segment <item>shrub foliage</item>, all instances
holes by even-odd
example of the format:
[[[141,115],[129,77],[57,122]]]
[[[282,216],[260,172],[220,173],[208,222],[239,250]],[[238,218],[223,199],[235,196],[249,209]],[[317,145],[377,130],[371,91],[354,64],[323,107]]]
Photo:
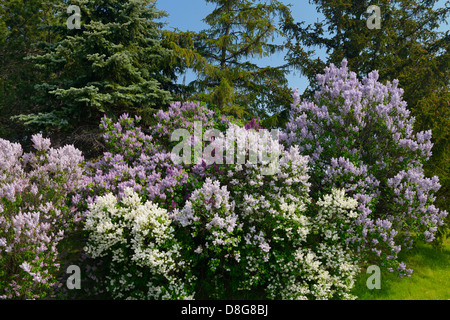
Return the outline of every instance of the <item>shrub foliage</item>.
[[[345,59],[339,69],[332,65],[317,77],[320,87],[313,102],[301,101],[295,91],[289,123],[279,139],[265,130],[255,121],[245,124],[193,102],[173,103],[167,111],[160,111],[155,115],[156,125],[146,128],[139,125],[140,118],[123,115],[117,121],[104,117],[100,125],[107,150],[100,158],[85,162],[80,151],[71,146],[55,149],[40,135],[32,136],[35,152],[24,154],[20,145],[0,139],[0,212],[0,260],[5,267],[0,274],[2,298],[41,298],[54,296],[59,287],[65,288],[60,264],[78,264],[84,269],[82,297],[100,294],[117,299],[175,299],[256,297],[274,299],[354,299],[350,292],[362,264],[378,264],[402,276],[409,276],[412,270],[396,258],[401,249],[411,248],[417,239],[432,241],[448,213],[434,206],[435,194],[440,186],[437,178],[424,176],[423,165],[431,155],[431,131],[414,133],[414,119],[406,108],[398,82],[380,84],[376,70],[360,81],[347,67]],[[173,149],[179,142],[170,139],[176,129],[186,129],[190,134],[188,145],[193,148],[202,142],[205,152],[191,163],[173,163]],[[221,155],[222,148],[242,152],[230,161],[228,152]],[[62,252],[75,251],[75,257],[65,257]],[[194,129],[200,121],[202,138]],[[210,162],[211,157],[222,161]]]

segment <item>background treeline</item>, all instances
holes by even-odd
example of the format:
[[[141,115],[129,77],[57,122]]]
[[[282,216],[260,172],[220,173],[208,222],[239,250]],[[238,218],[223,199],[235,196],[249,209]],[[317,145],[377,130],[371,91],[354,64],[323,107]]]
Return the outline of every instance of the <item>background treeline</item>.
[[[346,57],[350,69],[362,77],[375,69],[379,71],[381,82],[399,79],[408,107],[416,118],[415,131],[432,129],[434,146],[433,155],[426,168],[427,175],[438,175],[442,184],[437,203],[443,209],[449,209],[449,177],[450,155],[449,144],[450,110],[449,77],[450,73],[449,32],[442,32],[450,12],[449,1],[415,0],[380,0],[376,3],[381,9],[381,29],[367,29],[367,9],[373,2],[367,1],[310,0],[324,17],[323,21],[308,25],[294,17],[286,1],[206,0],[216,6],[204,19],[208,28],[200,32],[170,31],[161,23],[166,13],[158,9],[158,3],[153,0],[2,0],[0,7],[0,137],[27,145],[32,134],[38,131],[51,138],[54,145],[73,143],[89,157],[94,157],[103,149],[98,133],[98,124],[103,114],[115,119],[125,112],[142,116],[144,123],[151,126],[156,110],[167,108],[172,101],[200,100],[210,108],[245,119],[259,118],[264,127],[283,127],[287,120],[292,91],[286,77],[290,71],[297,70],[311,81],[301,98],[310,98],[317,87],[315,76],[330,63],[338,64]],[[78,5],[81,10],[81,29],[70,29],[66,26],[68,5]],[[278,52],[285,53],[284,65],[277,66],[259,66],[257,58],[267,57]],[[190,83],[181,85],[179,79],[189,68],[198,76]],[[313,51],[318,48],[326,49],[327,58],[317,58]]]

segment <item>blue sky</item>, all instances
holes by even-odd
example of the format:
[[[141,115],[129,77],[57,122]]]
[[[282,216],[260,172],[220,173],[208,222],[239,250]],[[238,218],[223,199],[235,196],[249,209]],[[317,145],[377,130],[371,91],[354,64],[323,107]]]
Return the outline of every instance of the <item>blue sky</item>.
[[[204,0],[157,0],[157,5],[158,9],[166,11],[169,16],[163,20],[167,22],[166,28],[177,28],[183,31],[200,31],[208,27],[202,20],[215,8],[215,4],[208,3]],[[321,18],[321,14],[317,13],[315,5],[311,5],[308,0],[279,0],[286,4],[290,4],[293,17],[297,21],[305,21],[306,25],[314,23]],[[291,89],[299,88],[300,93],[304,91],[308,85],[307,79],[299,74],[292,71],[288,78]],[[258,60],[258,64],[262,66],[267,65],[278,66],[284,64],[284,59],[283,52],[262,60]],[[186,75],[186,82],[193,80],[195,76],[189,72]],[[321,57],[325,55],[325,51],[317,49],[316,52]],[[437,7],[444,6],[445,0],[438,1]],[[448,25],[443,24],[440,29],[444,31],[449,29]]]
[[[165,28],[177,28],[183,31],[199,31],[209,27],[202,21],[215,7],[215,5],[208,3],[204,0],[157,0],[157,9],[166,11],[169,15],[165,20],[168,24]],[[316,11],[315,6],[309,4],[309,0],[280,0],[286,4],[291,4],[291,11],[296,21],[304,21],[308,24],[316,22],[320,16]],[[289,83],[291,88],[298,88],[302,93],[309,83],[306,78],[292,72],[288,78]],[[278,53],[273,55],[269,58],[258,60],[258,65],[264,66],[265,65],[279,66],[284,64],[284,57],[282,53]],[[189,73],[185,76],[188,83],[194,76]]]

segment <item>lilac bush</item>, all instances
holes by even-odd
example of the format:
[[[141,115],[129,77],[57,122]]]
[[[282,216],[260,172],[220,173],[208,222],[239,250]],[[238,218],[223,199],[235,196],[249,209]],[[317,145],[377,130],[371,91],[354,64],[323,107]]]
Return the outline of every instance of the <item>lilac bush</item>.
[[[177,128],[192,129],[194,121],[202,121],[205,130],[214,126],[225,126],[230,120],[224,116],[218,121],[213,120],[216,113],[197,103],[186,102],[186,103],[173,103],[167,112],[159,111],[156,115],[156,125],[145,132],[139,124],[140,117],[131,118],[126,113],[120,117],[117,122],[105,117],[101,122],[101,127],[104,132],[103,137],[108,151],[99,159],[89,164],[89,177],[86,182],[88,193],[82,195],[90,203],[98,196],[111,192],[118,196],[123,196],[125,188],[131,188],[146,198],[155,202],[168,209],[186,200],[186,196],[193,190],[192,183],[197,187],[196,177],[190,174],[194,167],[177,165],[172,162],[171,153],[174,143],[170,141],[171,133]]]
[[[33,146],[36,152],[23,153],[21,145],[0,139],[0,263],[2,267],[0,271],[0,297],[8,299],[31,299],[55,296],[57,289],[61,284],[60,279],[65,240],[75,228],[81,217],[68,199],[82,187],[83,173],[81,166],[84,159],[80,151],[70,145],[55,149],[51,147],[50,139],[44,139],[39,133],[32,137]]]
[[[428,178],[424,176],[422,164],[430,158],[432,145],[430,131],[413,133],[414,120],[402,99],[403,90],[398,87],[398,81],[389,82],[385,85],[378,82],[378,72],[374,71],[359,82],[355,73],[348,71],[346,59],[340,69],[332,65],[325,69],[325,73],[317,76],[321,89],[317,91],[313,102],[304,101],[300,102],[298,92],[294,92],[294,100],[291,111],[291,117],[282,138],[286,146],[297,146],[302,153],[310,157],[312,191],[311,196],[316,200],[334,188],[341,189],[358,201],[358,216],[348,231],[352,236],[347,240],[355,246],[355,251],[366,260],[376,261],[392,270],[396,269],[401,275],[409,275],[412,271],[397,261],[397,255],[404,248],[411,248],[415,239],[432,241],[438,226],[442,224],[447,212],[437,209],[433,204],[435,199],[434,194],[440,187],[438,177]]]
[[[374,200],[381,196],[379,188],[380,182],[367,164],[342,155],[331,158],[325,174],[318,170],[320,162],[305,150],[314,149],[299,143],[287,143],[287,149],[270,135],[260,135],[264,131],[254,120],[242,127],[229,119],[211,120],[216,114],[195,103],[172,104],[168,112],[161,111],[156,115],[157,125],[146,132],[138,125],[139,119],[132,119],[125,115],[115,123],[106,118],[101,121],[108,150],[101,159],[91,165],[91,173],[87,184],[88,196],[84,195],[90,207],[103,195],[120,199],[125,196],[125,190],[132,190],[140,195],[143,202],[150,201],[168,214],[172,221],[173,237],[180,246],[178,263],[190,266],[193,280],[185,290],[196,298],[224,298],[244,296],[257,292],[261,298],[286,299],[351,299],[350,291],[361,262],[365,261],[357,253],[362,239],[368,239],[364,215]],[[218,128],[221,134],[210,141],[237,151],[239,146],[245,146],[241,159],[210,164],[205,158],[193,164],[173,163],[170,150],[177,144],[170,140],[171,133],[180,127],[191,132],[191,147],[195,146],[194,121],[202,122],[202,135],[208,130]],[[395,256],[400,247],[391,241],[397,234],[391,231],[390,220],[376,219],[370,232],[380,237],[372,236],[371,243],[375,254]],[[128,268],[122,264],[111,264],[111,258],[106,258],[107,286],[115,297],[129,297],[130,288],[136,286],[135,277],[123,278]],[[87,229],[91,247],[100,246],[102,241],[95,241],[96,228]],[[272,161],[253,161],[262,159],[262,148],[278,146],[270,151]],[[138,241],[125,233],[116,239],[122,244]],[[225,132],[237,138],[230,146],[225,139]],[[129,248],[123,261],[133,261],[133,253]],[[288,131],[283,136],[286,142],[294,136]],[[272,174],[263,174],[263,169],[272,166]],[[105,262],[104,257],[91,253],[92,257]],[[260,137],[265,137],[266,144],[260,144]],[[115,283],[117,290],[112,287],[107,283]],[[111,207],[106,212],[118,212]],[[400,185],[401,180],[391,181]],[[126,288],[116,283],[126,284]],[[317,186],[318,179],[322,187]]]
[[[115,123],[105,117],[101,125],[105,132],[104,139],[109,149],[99,160],[89,165],[86,192],[81,196],[87,203],[85,227],[89,241],[85,252],[93,259],[102,262],[105,288],[116,298],[132,297],[149,298],[174,297],[173,292],[183,292],[182,297],[207,298],[225,298],[248,295],[257,292],[264,298],[295,299],[352,298],[349,294],[357,268],[356,261],[349,251],[346,232],[337,233],[334,222],[355,219],[354,215],[342,211],[351,211],[353,202],[342,193],[337,193],[338,202],[329,201],[318,207],[312,205],[309,195],[310,188],[307,158],[301,155],[297,147],[285,149],[274,136],[265,131],[253,120],[244,126],[231,119],[219,116],[196,103],[172,104],[168,111],[160,111],[156,116],[158,124],[145,133],[138,123],[139,119],[123,116]],[[158,229],[158,234],[165,233],[173,246],[179,245],[179,249],[172,259],[180,266],[189,266],[190,279],[182,289],[164,293],[153,279],[158,278],[160,282],[169,281],[157,270],[139,269],[140,277],[126,276],[137,263],[135,243],[145,244],[147,249],[168,252],[166,244],[154,242],[152,237],[134,234],[126,223],[129,210],[148,211],[140,208],[149,201],[166,213],[171,220],[170,229]],[[177,144],[170,140],[172,131],[182,128],[191,132],[191,147],[197,142],[194,132],[194,121],[201,121],[203,134],[210,129],[218,129],[221,134],[204,146],[214,142],[237,151],[240,145],[244,147],[234,161],[209,164],[206,158],[192,164],[174,164],[171,159],[171,149]],[[142,200],[138,207],[131,209],[118,202],[127,198],[127,191],[133,198]],[[158,295],[149,294],[138,280],[153,283]],[[230,145],[226,144],[225,132],[236,138]],[[324,211],[319,221],[316,214],[319,207]],[[338,212],[346,217],[338,219]]]
[[[141,196],[143,201],[149,201],[166,210],[170,211],[182,206],[189,197],[191,193],[203,184],[204,178],[196,173],[201,171],[204,167],[195,165],[178,165],[173,163],[171,159],[171,150],[174,145],[170,138],[172,131],[179,127],[191,129],[195,121],[201,121],[205,130],[214,127],[224,128],[230,122],[229,118],[219,116],[198,103],[185,102],[187,103],[173,103],[167,111],[159,111],[155,116],[156,125],[147,129],[140,125],[140,117],[130,117],[126,114],[122,115],[116,122],[104,116],[100,125],[107,150],[102,157],[88,163],[86,167],[85,188],[74,196],[73,200],[77,205],[78,209],[85,217],[88,213],[88,206],[94,204],[98,197],[111,193],[119,199],[125,196],[125,190],[130,188]],[[83,285],[93,294],[100,293],[108,288],[100,278],[106,264],[101,257],[92,258],[83,255],[80,265],[84,266],[92,279],[92,283]],[[98,267],[96,263],[100,264],[104,267]],[[93,267],[98,272],[92,272]]]
[[[345,196],[343,191],[334,191],[332,198],[325,200],[317,207],[313,207],[309,195],[310,189],[307,157],[302,156],[295,146],[286,151],[280,144],[276,150],[277,163],[272,174],[263,176],[261,169],[268,164],[252,161],[250,148],[244,153],[245,163],[240,163],[206,166],[202,174],[207,178],[202,187],[193,192],[183,208],[174,210],[171,215],[179,227],[179,238],[185,249],[185,259],[193,262],[193,270],[199,280],[196,291],[197,296],[220,299],[232,297],[244,297],[258,293],[260,298],[283,299],[354,299],[349,293],[358,270],[357,261],[346,242],[347,232],[337,232],[340,223],[350,224],[356,217],[356,201]],[[229,128],[237,139],[235,147],[240,144],[255,145],[259,128],[249,125],[243,128],[230,124]],[[322,213],[317,215],[318,207]]]
[[[88,232],[89,236],[85,251],[92,258],[101,257],[106,265],[108,270],[106,277],[108,291],[114,299],[192,299],[191,282],[195,281],[195,277],[190,277],[189,264],[180,259],[181,255],[180,251],[182,247],[174,237],[174,228],[166,210],[149,201],[142,203],[140,196],[131,189],[127,187],[124,197],[119,200],[111,193],[97,198],[95,202],[89,205],[89,211],[86,217],[84,229]]]
[[[172,198],[183,184],[187,181],[188,175],[181,166],[173,166],[170,160],[170,154],[154,143],[153,137],[143,132],[138,125],[139,118],[132,119],[127,115],[122,115],[116,123],[112,123],[111,119],[106,118],[102,120],[101,126],[105,132],[103,135],[108,151],[104,153],[102,157],[96,161],[88,164],[89,177],[86,182],[88,194],[82,195],[87,198],[90,204],[95,198],[109,192],[122,197],[126,188],[131,188],[151,200],[160,203],[170,204]]]

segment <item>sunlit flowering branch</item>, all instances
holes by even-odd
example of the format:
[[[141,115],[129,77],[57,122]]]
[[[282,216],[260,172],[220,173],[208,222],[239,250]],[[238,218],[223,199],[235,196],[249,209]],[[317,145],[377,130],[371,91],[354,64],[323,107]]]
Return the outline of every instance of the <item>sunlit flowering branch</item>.
[[[413,270],[398,267],[397,254],[403,248],[409,248],[414,238],[422,238],[428,241],[433,240],[437,227],[442,224],[447,212],[438,209],[433,205],[435,192],[440,188],[437,177],[431,179],[424,177],[422,165],[431,155],[431,131],[413,133],[414,120],[402,99],[403,90],[398,87],[398,80],[384,84],[378,83],[378,72],[374,71],[360,81],[354,72],[348,71],[346,59],[339,68],[331,65],[325,69],[325,73],[317,76],[321,89],[317,91],[313,102],[300,101],[298,92],[294,92],[294,101],[291,111],[291,117],[286,130],[282,135],[282,139],[287,146],[298,146],[302,153],[310,156],[311,167],[312,197],[316,198],[321,194],[330,192],[331,188],[342,188],[354,198],[358,200],[358,217],[349,232],[353,234],[349,241],[357,246],[359,253],[388,266],[390,270],[396,269],[407,275]]]

